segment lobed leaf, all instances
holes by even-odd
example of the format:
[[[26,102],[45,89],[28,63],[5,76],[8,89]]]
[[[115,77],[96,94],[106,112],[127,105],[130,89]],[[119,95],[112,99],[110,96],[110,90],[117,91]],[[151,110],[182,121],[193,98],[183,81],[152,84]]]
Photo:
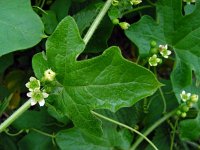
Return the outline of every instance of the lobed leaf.
[[[76,60],[78,56],[84,49],[85,45],[79,34],[77,26],[72,17],[67,17],[62,20],[53,34],[48,39],[46,44],[47,52],[47,61],[49,66],[55,71],[57,75],[56,77],[58,81],[63,87],[63,91],[60,93],[63,99],[60,102],[62,106],[66,108],[64,112],[73,122],[78,127],[92,134],[101,135],[101,124],[90,112],[90,110],[97,109],[108,109],[112,111],[115,111],[123,107],[129,107],[141,99],[154,93],[161,84],[156,79],[152,73],[146,69],[128,61],[123,58],[118,47],[112,47],[108,49],[101,55],[91,59],[79,61]],[[38,74],[38,70],[34,67],[34,71]],[[33,63],[37,64],[38,59]]]

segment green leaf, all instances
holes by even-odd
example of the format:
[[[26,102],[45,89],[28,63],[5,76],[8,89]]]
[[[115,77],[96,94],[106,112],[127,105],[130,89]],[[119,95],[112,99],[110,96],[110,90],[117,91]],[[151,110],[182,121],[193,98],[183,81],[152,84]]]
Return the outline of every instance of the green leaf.
[[[13,55],[11,54],[7,54],[9,55],[5,55],[1,57],[0,58],[0,74],[3,74],[6,69],[12,64],[13,64]]]
[[[170,49],[173,49],[176,56],[176,62],[177,64],[172,75],[172,79],[177,79],[175,72],[179,72],[182,71],[179,80],[173,80],[173,84],[175,89],[179,87],[179,91],[183,89],[183,85],[185,86],[191,84],[191,75],[193,70],[195,74],[198,82],[200,79],[200,72],[199,68],[200,54],[199,48],[200,49],[199,39],[200,35],[200,5],[199,0],[197,0],[196,9],[189,15],[182,16],[182,0],[159,0],[156,5],[157,7],[157,15],[158,17],[156,22],[151,17],[147,16],[143,16],[140,21],[136,23],[131,25],[131,26],[126,32],[127,37],[138,46],[140,54],[143,57],[147,56],[149,52],[150,48],[150,44],[149,44],[152,40],[157,41],[158,45],[162,44],[163,45],[168,44],[170,47]],[[185,81],[181,84],[180,81]]]
[[[97,15],[100,9],[103,5],[103,3],[101,2],[95,2],[91,4],[82,10],[81,10],[76,14],[73,16],[77,24],[81,35],[82,35],[84,30],[86,29],[90,26]]]
[[[94,150],[92,149],[99,150],[108,150],[117,148],[125,150],[128,150],[130,147],[131,140],[127,136],[127,134],[131,135],[130,134],[123,131],[117,132],[116,127],[115,125],[106,125],[104,132],[104,136],[103,137],[99,137],[93,136],[89,134],[83,133],[78,129],[77,128],[73,128],[65,130],[59,131],[56,136],[56,141],[58,145],[61,150],[75,150],[73,149],[80,150],[84,149],[91,150],[89,149]]]
[[[17,145],[15,143],[15,139],[14,141],[13,137],[9,136],[4,133],[1,133],[0,136],[0,140],[1,138],[0,142],[0,146],[1,150],[17,150]]]
[[[25,49],[31,47],[35,45],[41,40],[44,35],[43,32],[44,28],[42,22],[39,17],[35,14],[31,7],[30,1],[24,0],[15,1],[11,0],[8,0],[4,1],[0,1],[0,5],[2,9],[0,11],[0,24],[1,28],[0,29],[0,34],[2,35],[0,38],[0,56],[17,50]]]
[[[51,5],[50,10],[52,10],[56,13],[57,19],[59,22],[65,17],[68,15],[68,12],[71,4],[71,0],[57,0]]]
[[[200,114],[194,119],[190,119],[184,120],[180,122],[180,127],[179,129],[180,133],[180,137],[184,140],[199,140],[200,136]]]
[[[39,129],[41,128],[46,124],[53,122],[53,119],[50,117],[49,116],[47,112],[45,111],[27,111],[21,115],[18,119],[14,121],[12,125],[17,129],[19,130],[24,129],[36,128]]]
[[[80,53],[84,50],[84,43],[79,34],[78,29],[74,21],[71,17],[67,17],[62,20],[53,34],[48,39],[46,44],[48,65],[55,71],[57,75],[56,78],[63,87],[63,91],[59,94],[64,98],[60,102],[64,108],[63,113],[69,117],[77,127],[92,134],[99,135],[101,134],[101,123],[89,111],[93,109],[108,109],[112,111],[115,111],[123,107],[129,107],[141,99],[154,93],[161,84],[156,79],[152,73],[146,69],[128,61],[123,58],[118,47],[112,47],[108,49],[100,56],[88,60],[78,61],[76,59]],[[33,70],[37,73],[37,68]]]
[[[52,139],[49,137],[33,131],[32,131],[25,136],[18,142],[19,150],[53,150],[54,148],[53,149]]]
[[[50,34],[52,34],[58,23],[55,12],[50,10],[48,11],[44,11],[47,12],[42,14],[42,18],[41,18],[44,24],[45,29],[45,33]]]
[[[45,54],[43,53],[38,53],[36,54],[35,54],[32,60],[32,66],[34,69],[35,75],[38,79],[42,79],[42,78],[44,75],[45,70],[49,69],[47,59]]]
[[[98,28],[87,45],[85,50],[83,51],[86,52],[95,53],[104,51],[108,46],[108,44],[107,43],[110,37],[113,30],[113,25],[109,18],[107,17],[109,16],[105,16],[103,20],[101,22]]]
[[[170,137],[168,136],[169,134],[167,131],[165,126],[163,127],[159,127],[161,128],[156,129],[155,136],[154,136],[152,141],[156,146],[159,150],[169,150],[170,148],[170,140],[169,142]],[[152,146],[151,145],[147,145],[149,146],[144,150],[153,150]]]
[[[73,149],[80,150],[86,149],[89,150],[94,150],[92,149],[99,150],[110,150],[108,141],[105,140],[100,138],[95,137],[90,135],[84,134],[78,129],[76,128],[71,128],[73,129],[69,129],[58,132],[56,136],[56,141],[58,145],[61,150],[75,150]]]

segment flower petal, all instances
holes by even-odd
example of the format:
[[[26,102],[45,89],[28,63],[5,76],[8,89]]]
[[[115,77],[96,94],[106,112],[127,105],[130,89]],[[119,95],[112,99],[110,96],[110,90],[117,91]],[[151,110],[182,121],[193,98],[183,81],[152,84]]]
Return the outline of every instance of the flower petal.
[[[44,98],[46,98],[50,95],[48,94],[44,92],[42,93]]]
[[[39,100],[39,104],[40,106],[44,106],[45,102],[45,100],[43,98],[40,102]]]
[[[32,95],[32,92],[28,92],[27,95],[29,97],[33,96]]]
[[[35,105],[37,102],[33,99],[31,97],[30,102],[31,100],[31,106]]]

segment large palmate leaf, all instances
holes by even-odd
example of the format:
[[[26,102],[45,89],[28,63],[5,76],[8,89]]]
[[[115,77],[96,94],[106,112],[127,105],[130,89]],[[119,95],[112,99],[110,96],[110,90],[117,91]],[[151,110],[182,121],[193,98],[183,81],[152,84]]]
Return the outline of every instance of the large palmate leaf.
[[[154,93],[161,84],[156,79],[152,73],[146,69],[124,59],[121,55],[120,50],[116,47],[112,47],[108,49],[100,56],[91,59],[79,61],[75,60],[84,49],[85,45],[79,34],[77,26],[72,17],[67,17],[62,20],[53,34],[48,39],[46,44],[47,56],[47,62],[49,67],[57,73],[56,78],[62,87],[59,93],[60,97],[58,100],[61,106],[66,109],[61,109],[63,113],[67,115],[73,122],[76,126],[92,134],[101,135],[101,123],[89,112],[94,109],[108,109],[112,111],[115,111],[123,107],[127,107],[132,105],[141,99]],[[33,65],[36,76],[41,77],[41,73],[34,64],[39,64],[45,68],[41,63],[45,63],[45,61],[41,61],[43,55],[39,54],[33,58]]]
[[[44,28],[42,22],[39,17],[34,12],[31,7],[30,1],[28,0],[20,0],[16,1],[10,0],[3,1],[5,0],[1,1],[0,2],[0,7],[1,5],[0,14],[0,27],[1,25],[0,32],[0,56],[5,54],[11,52],[22,49],[25,49],[33,46],[39,42],[42,38],[44,34],[43,33]]]
[[[200,80],[200,72],[199,68],[200,56],[200,39],[200,4],[199,0],[197,0],[196,4],[196,8],[193,12],[188,15],[182,16],[182,0],[159,0],[156,5],[157,7],[157,21],[154,21],[151,17],[147,16],[143,16],[140,21],[132,25],[126,33],[127,37],[137,45],[141,56],[147,56],[150,48],[150,41],[155,40],[159,44],[167,44],[173,49],[176,56],[176,65],[173,71],[172,77],[172,81],[174,88],[175,92],[178,93],[187,85],[191,84],[191,73],[193,69],[198,80]],[[180,75],[176,73],[182,74]]]

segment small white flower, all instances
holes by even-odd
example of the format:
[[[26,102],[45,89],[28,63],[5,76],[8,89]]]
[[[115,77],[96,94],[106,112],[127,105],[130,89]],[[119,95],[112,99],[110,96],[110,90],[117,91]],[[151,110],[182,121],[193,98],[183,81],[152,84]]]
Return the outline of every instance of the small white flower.
[[[45,71],[44,74],[44,80],[51,81],[53,81],[55,79],[56,73],[50,69],[49,69]]]
[[[30,90],[28,91],[32,91],[36,89],[40,89],[40,81],[38,80],[34,77],[30,77],[29,82],[24,85]]]
[[[191,95],[191,93],[187,93],[183,90],[181,94],[180,95],[181,98],[183,102],[185,102],[190,99]]]
[[[130,0],[131,5],[137,5],[143,1],[141,0]]]
[[[43,100],[49,96],[50,95],[45,92],[38,89],[34,89],[36,90],[27,93],[27,96],[30,97],[31,105],[32,106],[36,104],[38,102],[40,106],[44,106],[45,102],[45,100]]]
[[[165,58],[169,58],[168,57],[171,53],[170,49],[169,51],[168,49],[168,45],[167,44],[165,45],[159,45],[160,54]]]
[[[152,66],[157,66],[159,62],[160,63],[162,61],[159,57],[158,59],[156,54],[153,55],[153,56],[149,58],[149,65]]]

